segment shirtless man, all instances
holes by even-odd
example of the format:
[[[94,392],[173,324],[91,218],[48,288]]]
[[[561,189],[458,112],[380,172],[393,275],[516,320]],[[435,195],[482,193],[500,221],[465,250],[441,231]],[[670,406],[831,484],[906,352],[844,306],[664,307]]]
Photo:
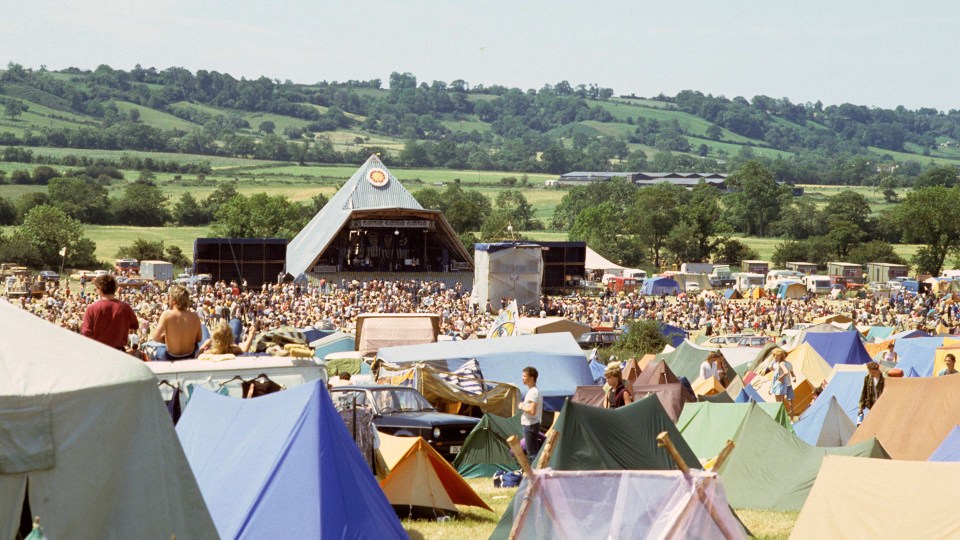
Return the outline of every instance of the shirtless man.
[[[177,360],[195,357],[197,345],[202,339],[201,323],[197,314],[190,309],[190,297],[188,291],[180,285],[174,285],[169,290],[169,309],[164,311],[161,315],[156,328],[151,336],[151,340],[165,343],[167,348],[167,356],[169,360]]]

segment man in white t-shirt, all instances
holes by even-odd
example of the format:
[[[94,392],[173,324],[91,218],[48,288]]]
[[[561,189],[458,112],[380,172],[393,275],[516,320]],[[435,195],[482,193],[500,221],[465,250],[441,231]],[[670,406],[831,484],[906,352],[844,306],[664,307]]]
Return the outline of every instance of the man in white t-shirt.
[[[540,427],[542,418],[543,398],[537,385],[538,373],[536,368],[529,366],[523,369],[522,376],[522,382],[528,389],[523,401],[518,407],[522,412],[521,421],[528,458],[532,464],[540,448]]]

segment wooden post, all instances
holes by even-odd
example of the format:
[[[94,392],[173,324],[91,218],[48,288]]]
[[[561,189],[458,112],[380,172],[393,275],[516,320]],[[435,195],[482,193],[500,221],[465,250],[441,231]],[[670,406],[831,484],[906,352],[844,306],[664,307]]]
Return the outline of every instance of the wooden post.
[[[665,448],[668,453],[684,476],[688,476],[689,472],[689,467],[680,455],[671,441],[667,432],[661,432],[657,437],[658,447]]]
[[[523,470],[524,475],[529,475],[532,471],[531,466],[527,457],[520,445],[519,438],[514,435],[512,435],[506,440],[512,452]]]
[[[537,469],[543,468],[549,465],[549,460],[553,452],[556,439],[558,437],[558,433],[551,428],[548,432],[546,437],[546,441],[542,450],[536,466]]]
[[[507,440],[509,447],[520,465],[524,475],[527,479],[527,490],[512,524],[508,539],[515,540],[522,524],[529,510],[530,502],[533,496],[535,487],[534,474],[527,457],[520,445],[519,438],[512,434]]]
[[[732,441],[728,440],[718,456],[715,461],[711,469],[712,472],[720,472],[718,471],[734,448],[736,444]]]

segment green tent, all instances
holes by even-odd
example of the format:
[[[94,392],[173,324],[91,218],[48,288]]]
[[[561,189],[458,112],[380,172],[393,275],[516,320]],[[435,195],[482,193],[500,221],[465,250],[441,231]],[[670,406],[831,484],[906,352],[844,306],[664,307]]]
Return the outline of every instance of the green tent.
[[[549,466],[556,470],[666,470],[677,469],[675,464],[664,449],[658,447],[656,438],[660,432],[666,432],[682,457],[691,468],[700,468],[699,461],[667,414],[656,395],[650,395],[632,404],[616,409],[604,409],[567,401],[553,427],[558,433]],[[507,538],[512,525],[514,503],[510,503],[490,538]]]
[[[865,342],[873,343],[883,341],[889,339],[893,334],[896,328],[889,326],[879,326],[875,325],[870,327],[865,337]]]
[[[732,440],[747,414],[751,409],[751,403],[721,403],[699,402],[686,404],[677,422],[677,426],[694,453],[702,460],[708,460],[718,455],[728,440]],[[791,423],[782,403],[757,403],[761,410],[789,431],[793,431]]]
[[[498,471],[510,471],[520,468],[508,447],[506,440],[512,434],[522,439],[521,412],[510,418],[506,418],[489,413],[484,415],[466,439],[460,452],[452,464],[463,478],[491,477]]]
[[[655,357],[655,362],[665,362],[677,377],[686,377],[691,384],[699,378],[700,367],[710,353],[719,349],[712,349],[700,348],[686,340],[674,350],[668,353],[661,353]],[[730,384],[735,376],[735,372],[724,357],[723,361],[726,374],[724,385]]]
[[[838,448],[819,448],[808,445],[773,419],[754,402],[750,407],[733,439],[736,446],[722,466],[719,473],[724,485],[729,503],[734,507],[783,511],[798,510],[802,507],[813,484],[825,455],[841,455],[859,457],[890,458],[874,437],[857,444]]]

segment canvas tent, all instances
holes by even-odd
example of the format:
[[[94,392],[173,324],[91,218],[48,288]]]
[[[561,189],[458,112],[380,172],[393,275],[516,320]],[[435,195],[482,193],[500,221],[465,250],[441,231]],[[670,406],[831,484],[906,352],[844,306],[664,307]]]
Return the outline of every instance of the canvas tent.
[[[845,423],[837,417],[838,408],[852,425],[858,413],[860,395],[866,372],[865,367],[851,371],[836,371],[822,393],[794,424],[794,430],[799,438],[810,445],[818,445],[825,426],[838,425]],[[831,404],[835,399],[837,406],[832,408]]]
[[[115,538],[169,538],[172,533],[184,538],[217,538],[216,530],[180,445],[152,372],[141,362],[121,352],[49,323],[0,299],[0,368],[4,382],[0,391],[0,539],[14,539],[25,497],[29,498],[30,513],[41,518],[46,538],[102,539],[107,531]],[[160,488],[165,496],[156,496]]]
[[[520,421],[521,412],[510,418],[506,418],[492,414],[485,414],[467,437],[460,452],[452,464],[463,478],[490,477],[499,471],[511,471],[520,468],[512,454],[506,441],[510,436],[523,437],[522,428]]]
[[[807,293],[806,287],[802,283],[795,281],[781,281],[777,290],[777,298],[786,299],[801,299],[805,297]]]
[[[543,249],[541,245],[512,242],[501,243],[476,243],[474,257],[476,268],[471,298],[471,302],[485,309],[488,304],[498,305],[502,298],[514,298],[518,307],[534,307],[539,305],[544,267],[542,253]]]
[[[930,377],[934,375],[934,367],[937,349],[943,346],[945,337],[918,337],[907,339],[896,339],[894,350],[898,355],[898,367],[906,373],[911,367],[922,377]]]
[[[679,294],[681,291],[679,284],[674,279],[666,277],[652,277],[645,280],[641,290],[641,294],[646,296],[673,295]]]
[[[592,331],[590,326],[564,317],[519,317],[517,321],[517,328],[520,334],[544,334],[568,332],[577,340],[582,334]]]
[[[831,367],[817,352],[809,343],[804,343],[799,346],[788,353],[786,361],[790,363],[795,373],[800,373],[815,387],[819,387],[829,376],[831,372]],[[753,371],[761,376],[769,367],[773,360],[772,354],[768,354]],[[772,353],[773,348],[769,349]]]
[[[851,439],[851,443],[856,443],[875,436],[894,459],[926,460],[956,425],[960,424],[960,376],[945,377],[905,378],[886,378],[884,392]]]
[[[314,349],[314,354],[317,358],[324,359],[327,354],[355,351],[355,336],[342,332],[335,332],[326,336],[311,342],[310,347]]]
[[[687,404],[677,422],[677,426],[684,438],[699,459],[707,460],[718,455],[728,440],[732,440],[740,425],[744,420],[752,405],[748,403],[727,403],[723,404],[704,402]],[[757,405],[760,410],[771,417],[786,430],[792,431],[790,421],[782,403],[764,403]]]
[[[931,455],[928,460],[940,462],[956,462],[960,461],[960,426],[955,426],[943,440],[937,448]]]
[[[723,293],[723,297],[727,300],[731,300],[742,299],[743,297],[740,292],[736,289],[726,289]]]
[[[252,399],[234,399],[199,389],[195,392],[176,429],[221,538],[295,538],[352,537],[407,538],[405,532],[337,411],[322,382],[316,381],[295,388]]]
[[[584,266],[587,271],[601,271],[605,274],[621,275],[625,267],[616,264],[606,259],[588,246],[586,247],[585,262]]]
[[[887,341],[893,335],[895,328],[891,326],[874,325],[870,326],[865,336],[866,342],[876,342]]]
[[[447,461],[421,437],[400,437],[379,433],[379,452],[388,471],[380,485],[390,503],[400,516],[417,515],[433,516],[459,513],[456,505],[473,506],[492,511],[489,507]]]
[[[819,474],[792,532],[790,539],[860,538],[960,538],[960,521],[954,518],[956,511],[956,487],[960,481],[960,464],[867,459],[828,455],[824,460]],[[883,501],[882,508],[878,508],[878,501]]]
[[[468,374],[460,374],[444,371],[422,363],[411,365],[405,365],[400,369],[391,369],[388,365],[380,368],[378,382],[382,384],[390,384],[411,386],[418,390],[424,397],[439,409],[452,413],[460,413],[463,406],[474,406],[484,413],[508,415],[517,410],[517,406],[520,402],[520,391],[515,385],[483,379],[478,379]]]
[[[666,383],[649,385],[633,384],[632,389],[634,400],[638,400],[652,394],[657,396],[671,420],[676,421],[684,407],[684,403],[696,400],[685,398],[689,394],[680,383]],[[603,408],[605,399],[604,386],[593,385],[591,386],[579,386],[572,399],[573,402]]]
[[[730,504],[736,508],[747,508],[777,510],[800,510],[816,477],[824,456],[828,454],[883,458],[888,457],[876,439],[866,439],[859,443],[839,448],[817,448],[806,444],[771,418],[753,403],[734,437],[735,448],[719,471],[725,487]]]
[[[492,339],[451,341],[422,345],[382,348],[377,356],[384,361],[404,368],[413,363],[421,362],[451,373],[471,359],[476,359],[485,379],[512,384],[525,392],[526,387],[522,383],[522,369],[527,366],[533,366],[539,370],[538,386],[544,397],[544,408],[548,411],[560,410],[564,399],[573,395],[577,386],[593,384],[594,380],[583,352],[570,334],[539,334]]]
[[[686,339],[672,352],[656,356],[658,361],[666,362],[672,371],[679,377],[685,377],[692,382],[698,379],[701,364],[705,361],[710,352],[717,350],[698,347]],[[726,376],[724,383],[729,384],[737,374],[724,357],[723,363]]]
[[[804,336],[802,343],[809,343],[823,359],[831,366],[838,364],[864,364],[872,360],[864,347],[858,332],[840,332],[835,333],[809,333]]]
[[[681,328],[663,323],[658,323],[658,328],[661,334],[665,337],[672,347],[677,347],[688,337],[689,333]]]
[[[547,538],[670,538],[679,534],[685,536],[694,532],[697,538],[746,538],[748,533],[727,504],[722,487],[715,473],[694,470],[685,476],[678,471],[565,471],[543,470],[533,479],[525,479],[517,493],[530,494],[530,509],[518,527],[516,538],[535,540]],[[520,503],[526,496],[515,497],[513,514],[517,514]]]
[[[440,320],[439,314],[433,313],[362,313],[356,317],[355,350],[365,357],[375,355],[380,348],[431,343],[436,342],[439,334]]]

